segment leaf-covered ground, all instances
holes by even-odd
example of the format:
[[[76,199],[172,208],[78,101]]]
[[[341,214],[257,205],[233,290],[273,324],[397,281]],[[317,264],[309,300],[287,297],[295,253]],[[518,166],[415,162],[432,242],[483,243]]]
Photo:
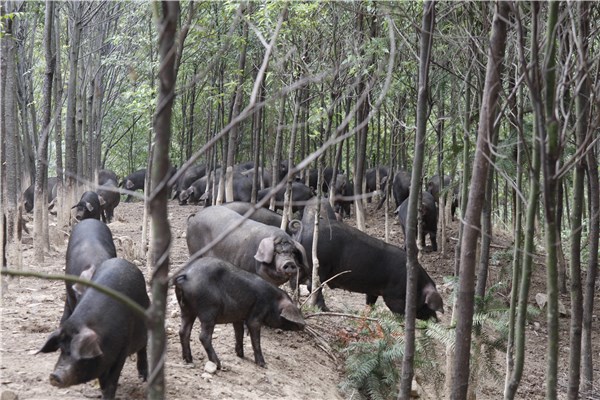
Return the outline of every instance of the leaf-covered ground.
[[[244,340],[246,359],[240,359],[235,355],[233,328],[229,325],[218,325],[212,341],[224,368],[212,375],[203,372],[207,357],[198,339],[199,323],[194,326],[191,344],[194,364],[186,364],[182,361],[179,340],[179,309],[172,291],[169,292],[167,325],[168,343],[166,367],[167,399],[321,399],[352,398],[354,393],[343,393],[338,389],[343,373],[343,359],[339,351],[339,343],[356,335],[356,321],[345,317],[325,316],[307,318],[308,330],[303,332],[284,332],[267,328],[262,329],[262,346],[267,368],[254,365],[249,337]],[[2,277],[2,310],[0,350],[0,389],[7,398],[14,394],[20,399],[68,399],[97,398],[101,394],[96,381],[64,389],[51,387],[48,377],[57,359],[57,354],[35,354],[50,333],[57,327],[64,306],[64,283],[30,278],[8,279]],[[540,313],[527,326],[527,360],[518,399],[544,399],[546,336],[545,313]],[[115,238],[118,255],[137,263],[148,278],[148,272],[139,248],[141,237],[142,203],[122,203],[116,210],[116,220],[109,225]],[[457,221],[448,226],[446,252],[423,253],[421,262],[437,283],[446,305],[446,312],[441,319],[442,324],[448,325],[451,316],[450,301],[451,284],[444,284],[444,277],[452,275]],[[32,239],[26,233],[23,242],[23,265],[25,269],[49,273],[63,273],[68,230],[57,228],[51,216],[51,250],[42,266],[33,262]],[[173,201],[168,207],[174,242],[171,253],[172,270],[185,262],[188,254],[185,239],[186,219],[199,208],[192,206],[180,207]],[[502,233],[502,227],[496,227],[489,285],[498,282],[502,270],[510,266],[511,236]],[[123,399],[145,399],[147,386],[138,380],[134,358],[127,360],[119,382],[117,397]],[[339,290],[327,290],[326,301],[333,312],[350,313],[365,311],[364,296]],[[568,318],[562,317],[560,321],[560,352],[559,395],[565,399],[568,374]],[[489,399],[501,398],[503,382],[495,381],[488,373],[477,385],[478,398]],[[383,211],[375,211],[372,203],[368,208],[368,233],[382,239],[385,234],[385,219]],[[417,377],[423,386],[423,398],[449,397],[434,388],[440,374],[421,374]],[[531,291],[531,304],[536,293],[545,291],[545,272],[542,258],[537,257]],[[389,226],[391,241],[399,245],[403,243],[400,227],[390,217]],[[445,371],[445,349],[440,346],[436,352],[439,372]],[[596,330],[594,338],[594,354],[597,366],[600,356],[600,331]],[[503,375],[504,354],[497,353],[496,369]],[[568,310],[568,296],[560,296]],[[594,325],[600,324],[599,318],[595,316]],[[506,296],[506,289],[498,294]],[[595,376],[600,379],[598,367]]]

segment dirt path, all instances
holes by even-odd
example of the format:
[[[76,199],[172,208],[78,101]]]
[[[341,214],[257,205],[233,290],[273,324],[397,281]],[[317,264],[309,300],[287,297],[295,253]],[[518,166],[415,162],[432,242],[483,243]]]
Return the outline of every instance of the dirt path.
[[[253,363],[252,350],[249,338],[244,339],[246,359],[240,359],[235,355],[232,325],[219,325],[215,331],[213,344],[223,364],[224,369],[213,375],[203,373],[207,355],[198,340],[199,322],[195,325],[192,335],[193,365],[183,364],[178,336],[179,322],[179,309],[172,290],[169,295],[167,328],[168,342],[166,372],[168,399],[179,399],[341,399],[347,396],[338,390],[344,364],[339,355],[335,359],[322,348],[328,346],[320,341],[335,339],[336,332],[352,323],[342,318],[324,317],[307,319],[309,326],[321,339],[308,332],[286,332],[264,328],[262,332],[262,347],[268,368],[260,368]],[[57,354],[35,354],[50,333],[57,328],[64,304],[64,283],[27,278],[15,279],[2,279],[2,317],[0,331],[0,389],[5,395],[16,394],[19,399],[68,399],[97,398],[101,394],[96,381],[61,390],[49,385],[48,377],[57,359]],[[543,313],[529,327],[526,369],[518,398],[544,399],[545,343],[545,317]],[[109,225],[115,238],[118,255],[138,264],[148,278],[148,272],[137,245],[141,237],[142,204],[122,204],[116,210],[116,221]],[[23,260],[24,268],[47,273],[63,273],[66,244],[66,234],[51,226],[53,248],[42,265],[34,265],[31,237],[25,235]],[[181,207],[171,201],[168,212],[174,241],[171,253],[171,269],[176,268],[186,261],[188,253],[185,241],[186,218],[199,208],[191,206]],[[449,305],[449,289],[443,285],[443,277],[451,275],[453,270],[454,224],[450,229],[449,249],[444,257],[441,253],[423,254],[422,263],[440,287],[445,301]],[[134,359],[126,361],[116,395],[122,399],[144,399],[147,386],[138,380]],[[364,296],[337,290],[326,292],[327,303],[333,311],[355,312],[364,309]],[[568,344],[568,318],[561,318],[561,361],[560,391],[563,398],[566,391]],[[501,398],[502,383],[486,378],[479,386],[479,398]],[[377,237],[384,237],[384,217],[369,206],[368,232]],[[544,271],[538,264],[532,288],[533,295],[544,288]],[[492,266],[491,280],[497,278],[501,266],[507,267],[505,258],[497,257]],[[399,225],[391,224],[391,236],[396,244],[402,243]],[[595,355],[600,353],[600,332],[595,335]],[[499,372],[503,373],[504,355],[497,356]],[[501,247],[510,247],[510,238],[499,238]],[[447,325],[450,318],[448,306],[441,322]],[[441,350],[438,361],[442,371],[446,363]]]

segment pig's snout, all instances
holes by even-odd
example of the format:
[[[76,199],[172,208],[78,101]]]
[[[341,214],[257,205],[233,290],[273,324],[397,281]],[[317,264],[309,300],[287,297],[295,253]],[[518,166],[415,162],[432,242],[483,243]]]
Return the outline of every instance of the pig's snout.
[[[59,374],[55,373],[51,373],[50,376],[50,384],[53,386],[61,388],[66,386],[65,385],[64,382],[62,378]]]
[[[286,274],[291,275],[296,273],[297,269],[297,265],[292,261],[287,261],[283,266],[283,270]]]

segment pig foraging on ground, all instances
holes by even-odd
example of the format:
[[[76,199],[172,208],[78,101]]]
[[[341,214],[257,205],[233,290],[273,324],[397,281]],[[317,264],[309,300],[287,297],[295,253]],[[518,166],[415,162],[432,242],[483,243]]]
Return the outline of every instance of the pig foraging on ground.
[[[54,386],[61,388],[87,382],[98,377],[103,399],[114,399],[120,374],[127,357],[137,352],[137,370],[143,380],[147,379],[148,367],[146,348],[147,340],[147,330],[144,318],[137,314],[122,303],[92,288],[87,288],[83,292],[77,306],[71,315],[49,337],[39,352],[46,353],[60,350],[60,355],[54,370],[50,375],[50,383]],[[97,267],[92,266],[82,274],[86,277],[92,276],[92,282],[106,286],[127,296],[144,308],[148,308],[150,304],[146,291],[144,278],[140,270],[134,265],[123,259],[114,258],[104,262]]]
[[[235,331],[236,351],[237,356],[244,358],[243,345],[244,322],[248,328],[254,353],[255,363],[264,368],[265,363],[260,344],[260,331],[262,325],[285,330],[303,330],[305,323],[302,315],[289,296],[282,290],[254,274],[245,271],[221,259],[206,257],[197,260],[190,265],[175,278],[175,293],[181,309],[181,318],[182,324],[179,332],[182,349],[182,355],[185,362],[192,362],[190,343],[191,330],[197,317],[201,323],[200,340],[210,360],[220,369],[221,363],[212,345],[212,336],[215,324],[232,323]]]
[[[251,220],[246,220],[211,249],[205,255],[217,257],[227,261],[244,270],[255,273],[264,279],[276,285],[281,285],[299,273],[302,278],[306,277],[308,263],[304,249],[298,242],[294,240],[284,231],[276,227],[267,225]],[[191,256],[217,238],[222,232],[243,219],[238,213],[222,206],[214,206],[202,210],[188,219],[187,236],[187,244]]]
[[[319,235],[317,247],[317,256],[320,263],[319,274],[321,283],[344,271],[349,271],[328,282],[328,286],[366,294],[368,304],[374,304],[378,296],[382,296],[385,303],[392,312],[404,315],[406,298],[406,252],[400,248],[384,242],[348,225],[333,219],[323,218],[319,224]],[[422,319],[437,318],[436,311],[443,312],[443,301],[437,290],[434,282],[419,264],[417,274],[417,318]],[[316,202],[306,206],[300,230],[293,226],[294,238],[302,243],[308,253],[312,253],[315,208]],[[326,309],[322,295],[320,292],[317,302],[320,309]]]

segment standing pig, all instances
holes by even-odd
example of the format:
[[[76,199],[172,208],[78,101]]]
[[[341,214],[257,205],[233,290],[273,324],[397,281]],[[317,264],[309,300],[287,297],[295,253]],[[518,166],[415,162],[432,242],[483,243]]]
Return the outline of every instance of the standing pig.
[[[92,288],[86,288],[83,293],[75,310],[47,340],[39,352],[46,353],[61,350],[60,355],[54,370],[50,375],[50,385],[62,388],[86,382],[98,378],[103,399],[114,399],[120,374],[127,357],[137,352],[137,368],[139,375],[144,381],[147,377],[148,369],[146,348],[147,338],[147,330],[144,318],[134,312],[124,304]],[[92,266],[84,274],[91,275],[94,283],[106,286],[127,296],[144,308],[148,308],[150,304],[146,291],[144,276],[136,266],[123,259],[114,258],[104,262],[97,267]]]
[[[395,202],[396,208],[400,206],[403,201],[409,196],[411,181],[411,173],[407,171],[403,170],[399,170],[394,176],[392,183],[392,192]],[[386,199],[386,195],[383,195],[377,207],[377,211],[382,207]]]
[[[76,210],[75,218],[79,221],[91,218],[94,219],[100,220],[102,214],[102,210],[100,205],[100,201],[98,196],[96,192],[90,191],[85,191],[81,197],[80,201],[74,206],[72,208]]]
[[[32,184],[23,192],[23,202],[25,210],[28,213],[32,211],[34,206],[35,186],[36,185]],[[58,181],[58,177],[49,177],[48,180],[47,193],[48,199],[48,203],[52,202],[56,196],[56,192],[54,189]]]
[[[302,314],[285,292],[254,274],[244,271],[229,263],[218,258],[207,257],[196,260],[175,278],[175,293],[181,309],[181,318],[182,324],[179,332],[184,362],[192,362],[190,343],[191,330],[197,317],[201,323],[200,340],[210,360],[220,369],[221,363],[212,345],[212,336],[215,324],[232,323],[235,331],[236,353],[238,357],[244,358],[243,345],[244,322],[249,332],[256,364],[264,368],[265,363],[260,344],[260,331],[262,325],[285,330],[303,330],[305,323]]]
[[[230,233],[215,244],[205,255],[218,257],[244,270],[251,272],[276,285],[280,285],[286,282],[299,273],[302,278],[306,277],[308,261],[303,247],[289,236],[286,232],[276,227],[267,225],[251,220],[245,220]],[[241,222],[244,218],[236,212],[221,206],[216,206],[204,209],[188,219],[187,234],[187,243],[190,255],[195,253],[214,240],[224,231],[233,225]]]
[[[437,232],[438,214],[438,210],[433,197],[430,192],[422,192],[421,206],[419,207],[419,211],[421,214],[421,234],[420,238],[422,247],[425,248],[425,236],[429,235],[432,247],[432,251],[437,251],[437,242],[436,238]],[[408,203],[408,198],[407,197],[396,211],[405,239],[405,249],[406,247],[406,227]]]
[[[66,255],[66,261],[65,274],[79,276],[90,265],[99,265],[108,259],[116,257],[116,252],[111,231],[104,223],[95,219],[86,219],[76,224],[71,233],[68,244]],[[77,303],[77,298],[70,282],[65,282],[66,286],[66,297],[63,315],[61,319],[61,323],[65,321],[72,313]]]
[[[120,201],[120,193],[118,192],[117,181],[110,179],[101,186],[99,186],[96,193],[97,193],[99,201],[102,211],[102,218],[104,222],[108,223],[112,222],[113,217],[114,213],[114,209],[119,205]]]
[[[118,181],[116,173],[114,171],[106,169],[102,169],[98,171],[97,176],[97,182],[98,186],[102,186],[103,185],[110,181],[112,181],[116,184]]]
[[[315,195],[313,189],[300,182],[292,182],[291,199],[293,212],[300,211],[301,213],[304,207],[304,203]],[[285,185],[274,194],[275,198],[275,209],[279,209],[283,210],[284,206],[284,198],[286,189]],[[257,196],[257,201],[261,200],[265,197],[271,197],[272,188],[269,187],[258,191]],[[263,207],[268,208],[270,202],[266,202]]]
[[[119,186],[131,191],[135,191],[140,189],[144,190],[146,172],[146,168],[134,172],[123,179]],[[125,202],[130,202],[133,195],[128,195]]]
[[[351,226],[332,219],[325,218],[320,221],[317,248],[317,256],[320,262],[319,277],[323,282],[343,272],[348,271],[329,281],[327,286],[366,294],[367,304],[374,304],[378,296],[382,296],[385,303],[392,312],[404,315],[406,299],[406,269],[407,259],[406,252],[400,248],[373,237]],[[433,281],[422,266],[417,265],[417,282],[416,317],[422,319],[437,318],[436,311],[443,312],[443,301]],[[310,204],[306,207],[300,229],[295,229],[294,238],[300,241],[308,253],[312,253],[315,209],[316,204]],[[320,308],[326,309],[322,293],[318,293],[317,303]]]

